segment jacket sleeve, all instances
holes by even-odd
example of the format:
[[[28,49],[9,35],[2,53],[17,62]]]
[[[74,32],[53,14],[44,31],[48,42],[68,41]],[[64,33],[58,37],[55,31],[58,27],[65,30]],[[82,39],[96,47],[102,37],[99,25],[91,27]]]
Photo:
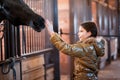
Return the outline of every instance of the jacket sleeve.
[[[59,50],[65,54],[72,56],[81,57],[85,56],[84,50],[83,49],[81,45],[79,44],[71,44],[73,45],[68,44],[62,40],[62,39],[56,32],[55,35],[54,33],[50,39],[53,45]]]

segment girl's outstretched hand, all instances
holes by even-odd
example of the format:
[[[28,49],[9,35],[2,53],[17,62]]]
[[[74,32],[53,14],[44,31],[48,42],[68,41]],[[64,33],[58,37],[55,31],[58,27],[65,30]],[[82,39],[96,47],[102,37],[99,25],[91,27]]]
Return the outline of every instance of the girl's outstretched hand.
[[[45,24],[49,34],[52,36],[53,33],[54,35],[54,32],[52,22],[51,24],[49,20],[46,20]]]

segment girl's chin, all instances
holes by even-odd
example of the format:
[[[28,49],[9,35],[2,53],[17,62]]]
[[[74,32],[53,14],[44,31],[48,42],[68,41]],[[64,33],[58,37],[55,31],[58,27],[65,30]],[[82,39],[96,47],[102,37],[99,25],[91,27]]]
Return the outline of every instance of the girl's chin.
[[[79,41],[82,41],[80,38]]]
[[[83,41],[83,39],[78,39],[81,41]]]

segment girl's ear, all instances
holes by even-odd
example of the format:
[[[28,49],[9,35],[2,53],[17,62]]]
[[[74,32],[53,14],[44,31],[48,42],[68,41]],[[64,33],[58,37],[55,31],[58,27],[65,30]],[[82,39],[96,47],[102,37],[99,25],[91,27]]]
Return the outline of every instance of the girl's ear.
[[[89,31],[88,34],[90,36],[93,34]]]

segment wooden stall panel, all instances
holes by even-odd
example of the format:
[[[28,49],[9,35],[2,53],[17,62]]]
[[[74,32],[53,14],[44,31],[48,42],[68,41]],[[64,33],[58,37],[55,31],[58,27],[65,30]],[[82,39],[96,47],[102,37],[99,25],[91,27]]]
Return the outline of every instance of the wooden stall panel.
[[[54,71],[54,68],[52,67],[48,69],[47,70],[46,75],[46,79],[49,80],[54,80],[54,73],[53,75]]]
[[[44,67],[40,67],[32,69],[31,69],[23,72],[23,80],[44,80]]]
[[[44,61],[44,55],[40,55],[38,56],[30,57],[22,61],[22,72],[23,80],[38,80],[36,79],[40,80],[44,80],[45,71],[44,66],[45,62]]]
[[[0,67],[0,80],[14,80],[13,77],[13,72],[11,68],[10,71],[8,74],[3,74],[2,71],[2,67]],[[16,70],[16,80],[20,80],[20,63],[16,62],[18,63],[15,63],[14,69]],[[8,70],[8,66],[4,67],[4,70],[7,71]]]

